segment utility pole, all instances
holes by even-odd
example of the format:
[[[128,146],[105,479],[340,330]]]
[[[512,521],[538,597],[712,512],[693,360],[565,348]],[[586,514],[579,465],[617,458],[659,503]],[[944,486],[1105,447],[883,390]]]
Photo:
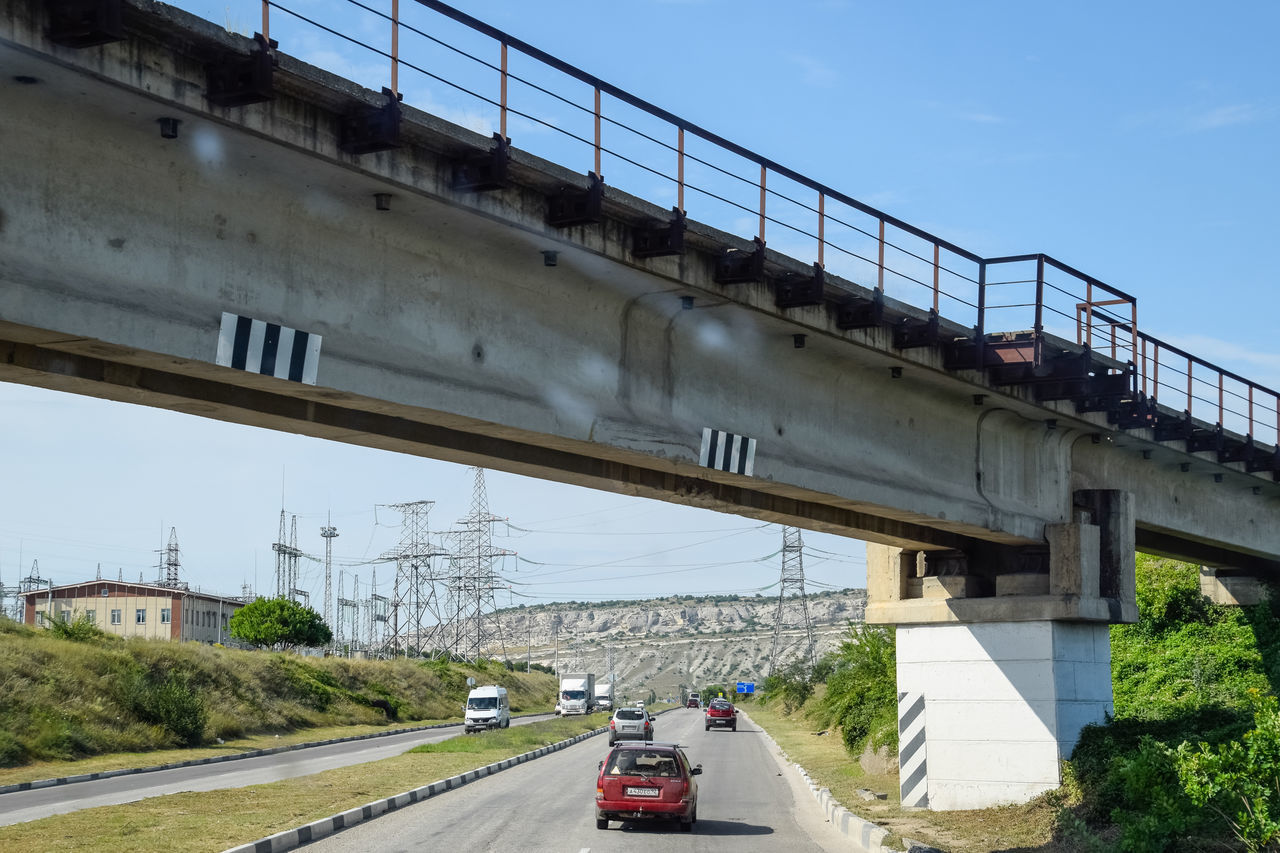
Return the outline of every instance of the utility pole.
[[[336,528],[331,525],[331,514],[328,520],[329,524],[321,527],[321,535],[325,541],[325,568],[323,614],[325,623],[331,630],[335,628],[331,582],[332,574],[332,540],[339,535]]]
[[[816,645],[804,587],[803,554],[803,544],[799,528],[783,526],[782,563],[778,604],[775,613],[775,624],[770,659],[769,675],[779,668],[780,657],[785,655],[792,650],[783,646],[783,630],[786,625],[793,623],[804,631],[803,646],[799,656],[811,666],[815,663]]]

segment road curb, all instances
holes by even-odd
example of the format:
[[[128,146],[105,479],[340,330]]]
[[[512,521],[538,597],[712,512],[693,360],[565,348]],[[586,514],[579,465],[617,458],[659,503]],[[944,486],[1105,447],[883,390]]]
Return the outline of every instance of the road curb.
[[[867,853],[903,853],[902,848],[886,846],[884,841],[890,834],[889,830],[855,815],[834,798],[828,789],[817,785],[802,766],[792,761],[762,726],[761,731],[771,744],[796,771],[814,796],[833,828],[848,838],[855,845],[853,849]]]
[[[33,790],[137,774],[225,762],[265,756],[308,748],[455,726],[462,726],[463,722],[457,722],[396,729],[319,741],[314,741],[231,754],[138,768],[126,768],[4,785],[0,785],[0,795],[23,791]],[[536,716],[541,714],[524,714],[513,718]]]
[[[342,830],[414,803],[420,802],[501,771],[563,749],[605,732],[608,728],[602,727],[566,740],[497,762],[387,798],[383,799],[295,828],[225,850],[224,853],[284,853]]]

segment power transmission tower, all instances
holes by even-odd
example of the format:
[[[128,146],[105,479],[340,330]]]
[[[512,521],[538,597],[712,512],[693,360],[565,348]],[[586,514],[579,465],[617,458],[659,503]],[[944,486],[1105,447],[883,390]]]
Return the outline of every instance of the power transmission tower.
[[[803,558],[803,544],[799,528],[784,526],[780,586],[770,658],[770,674],[778,668],[782,657],[792,657],[795,650],[793,644],[784,645],[783,630],[788,625],[803,629],[803,647],[799,651],[799,657],[811,666],[815,663],[814,658],[816,647],[812,623],[807,605],[804,583]]]
[[[376,566],[371,572],[370,596],[366,603],[368,615],[367,626],[368,635],[366,647],[370,654],[382,646],[387,633],[386,628],[389,618],[389,598],[377,593]],[[374,628],[377,622],[383,623],[380,629]]]
[[[51,591],[53,584],[51,579],[45,579],[40,576],[38,565],[38,560],[33,560],[32,568],[30,574],[19,581],[17,601],[15,608],[15,621],[22,622],[25,615],[23,611],[27,602],[31,601],[34,605],[34,598],[29,598],[30,594],[43,589],[49,591],[50,603],[49,611],[51,616],[52,602]]]
[[[164,573],[162,578],[158,580],[157,585],[172,588],[185,589],[187,585],[179,580],[180,567],[179,548],[176,532],[176,528],[172,528],[167,546],[162,550],[163,558],[161,564]]]
[[[336,528],[332,526],[330,517],[330,524],[321,527],[321,535],[325,540],[325,569],[323,615],[324,621],[331,629],[335,629],[331,580],[332,562],[332,540],[339,535]]]
[[[495,590],[499,588],[499,578],[493,568],[495,559],[516,552],[492,547],[492,525],[505,519],[489,514],[483,468],[474,467],[475,483],[470,515],[458,522],[460,529],[453,532],[457,544],[450,561],[456,573],[450,579],[452,596],[457,606],[457,624],[459,628],[457,653],[466,660],[474,661],[494,647],[501,646],[503,659],[507,658],[505,636],[496,614]]]
[[[382,555],[396,562],[396,574],[390,606],[391,630],[386,651],[390,656],[415,654],[436,657],[447,653],[452,633],[450,621],[443,611],[442,597],[447,600],[446,577],[436,568],[437,564],[433,558],[449,556],[448,551],[429,542],[428,514],[434,504],[433,500],[391,505],[403,515],[401,539],[397,548]]]

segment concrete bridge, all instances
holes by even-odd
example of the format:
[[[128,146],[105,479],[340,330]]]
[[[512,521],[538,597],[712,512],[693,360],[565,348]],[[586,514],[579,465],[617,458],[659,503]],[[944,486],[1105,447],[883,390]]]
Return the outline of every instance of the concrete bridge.
[[[416,109],[393,94],[409,59],[392,49],[389,87],[379,94],[297,60],[264,36],[249,40],[170,7],[141,0],[0,0],[0,378],[740,514],[868,540],[869,621],[899,625],[904,803],[950,809],[1023,799],[1058,784],[1058,760],[1110,706],[1108,624],[1134,620],[1134,548],[1199,562],[1223,577],[1269,577],[1280,567],[1278,394],[1157,339],[1139,325],[1136,298],[1043,253],[984,259],[688,123],[433,0],[419,5],[494,42],[494,135],[478,134]],[[507,140],[509,50],[594,92],[588,168],[567,168]],[[602,96],[671,127],[651,166],[677,189],[676,209],[664,209],[599,178],[620,155],[602,140]],[[731,234],[699,219],[694,197],[720,196],[717,162],[685,150],[688,139],[744,164],[757,234]],[[765,228],[814,237],[815,257],[793,258],[766,247]],[[788,214],[778,186],[800,187],[813,198]]]

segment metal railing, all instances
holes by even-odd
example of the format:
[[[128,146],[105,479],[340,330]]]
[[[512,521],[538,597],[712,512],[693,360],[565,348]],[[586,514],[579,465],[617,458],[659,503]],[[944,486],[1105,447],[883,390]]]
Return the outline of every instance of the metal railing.
[[[773,238],[773,248],[799,258],[812,251],[820,267],[909,304],[927,302],[931,310],[983,336],[991,328],[1051,333],[1133,366],[1135,392],[1270,445],[1280,442],[1280,394],[1140,331],[1136,298],[1042,253],[987,259],[803,175],[606,82],[438,0],[344,0],[352,19],[324,24],[277,0],[261,0],[262,35],[285,39],[295,33],[306,50],[290,50],[303,59],[334,44],[355,46],[387,63],[383,72],[352,63],[351,77],[388,75],[392,93],[411,86],[424,102],[422,109],[504,138],[518,125],[523,149],[563,165],[579,162],[585,152],[592,173],[640,197],[669,202],[699,221],[739,235],[752,226],[758,239]],[[382,27],[383,48],[351,35],[359,32],[371,40]],[[377,90],[385,78],[358,80]]]

